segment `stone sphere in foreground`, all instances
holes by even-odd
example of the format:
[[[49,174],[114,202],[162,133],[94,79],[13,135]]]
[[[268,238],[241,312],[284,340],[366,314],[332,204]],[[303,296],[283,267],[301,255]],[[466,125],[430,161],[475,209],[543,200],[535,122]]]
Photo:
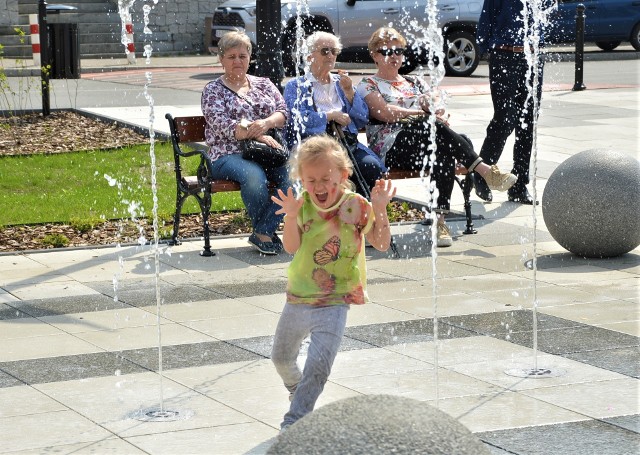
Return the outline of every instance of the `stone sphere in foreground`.
[[[317,455],[321,454],[380,455],[396,454],[417,455],[490,455],[489,450],[465,427],[450,416],[426,403],[408,398],[386,395],[370,395],[350,398],[331,403],[305,416],[280,435],[268,451],[268,455]]]
[[[596,258],[613,257],[629,252],[640,245],[640,162],[629,155],[606,149],[593,149],[581,152],[569,158],[558,166],[548,180],[542,198],[542,209],[544,221],[551,235],[562,247],[579,256]]]

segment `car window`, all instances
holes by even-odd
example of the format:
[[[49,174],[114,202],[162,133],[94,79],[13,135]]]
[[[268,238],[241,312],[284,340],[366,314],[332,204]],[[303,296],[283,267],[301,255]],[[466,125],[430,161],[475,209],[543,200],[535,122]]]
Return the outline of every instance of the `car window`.
[[[375,0],[357,0],[352,7],[348,6],[345,2],[340,4],[339,13],[338,35],[339,34],[343,43],[349,43],[349,46],[366,47],[371,34],[378,28],[391,22],[395,25],[399,23],[402,12],[403,1]]]

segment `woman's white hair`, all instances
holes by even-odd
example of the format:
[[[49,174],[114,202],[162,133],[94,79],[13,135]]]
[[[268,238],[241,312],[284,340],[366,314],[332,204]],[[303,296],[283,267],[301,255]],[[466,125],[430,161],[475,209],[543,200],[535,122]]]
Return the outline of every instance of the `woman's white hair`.
[[[316,43],[321,40],[330,40],[334,43],[334,47],[338,49],[342,49],[342,45],[340,41],[339,37],[331,33],[323,31],[316,31],[307,37],[306,42],[307,47],[309,53],[310,53],[316,50]]]

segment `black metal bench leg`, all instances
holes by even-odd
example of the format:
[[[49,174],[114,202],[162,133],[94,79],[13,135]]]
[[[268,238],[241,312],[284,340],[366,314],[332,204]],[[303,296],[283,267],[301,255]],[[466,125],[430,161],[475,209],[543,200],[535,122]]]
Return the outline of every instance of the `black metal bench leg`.
[[[173,230],[171,240],[169,244],[172,245],[180,245],[181,243],[178,238],[181,212],[183,204],[187,196],[185,195],[181,196],[178,194],[174,216],[173,225]]]
[[[211,193],[206,190],[202,199],[201,206],[202,214],[203,218],[204,236],[204,247],[200,254],[200,255],[204,257],[208,257],[215,256],[215,252],[211,251],[210,238],[210,234],[209,219],[211,204]]]
[[[466,230],[462,233],[467,234],[476,234],[477,230],[474,227],[471,209],[470,194],[473,187],[473,182],[470,172],[465,177],[465,178],[461,185],[462,190],[464,199],[464,205],[466,220]]]

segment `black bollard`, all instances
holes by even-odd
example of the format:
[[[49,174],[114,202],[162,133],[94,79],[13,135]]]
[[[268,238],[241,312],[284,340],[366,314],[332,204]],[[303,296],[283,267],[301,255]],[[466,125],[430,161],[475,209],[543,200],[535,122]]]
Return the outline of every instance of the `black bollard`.
[[[256,13],[256,34],[257,48],[256,55],[257,59],[256,66],[256,75],[269,78],[279,89],[282,92],[281,82],[283,77],[283,71],[281,53],[281,4],[280,0],[257,0],[256,4],[257,8]]]
[[[50,69],[49,52],[49,45],[47,25],[47,4],[46,0],[39,0],[38,7],[38,15],[41,62],[41,76],[42,110],[43,116],[48,116],[50,113],[49,78]]]
[[[576,8],[576,34],[575,57],[575,83],[572,89],[574,91],[586,90],[586,87],[583,83],[584,57],[584,41],[585,19],[585,7],[583,4],[579,4]]]

